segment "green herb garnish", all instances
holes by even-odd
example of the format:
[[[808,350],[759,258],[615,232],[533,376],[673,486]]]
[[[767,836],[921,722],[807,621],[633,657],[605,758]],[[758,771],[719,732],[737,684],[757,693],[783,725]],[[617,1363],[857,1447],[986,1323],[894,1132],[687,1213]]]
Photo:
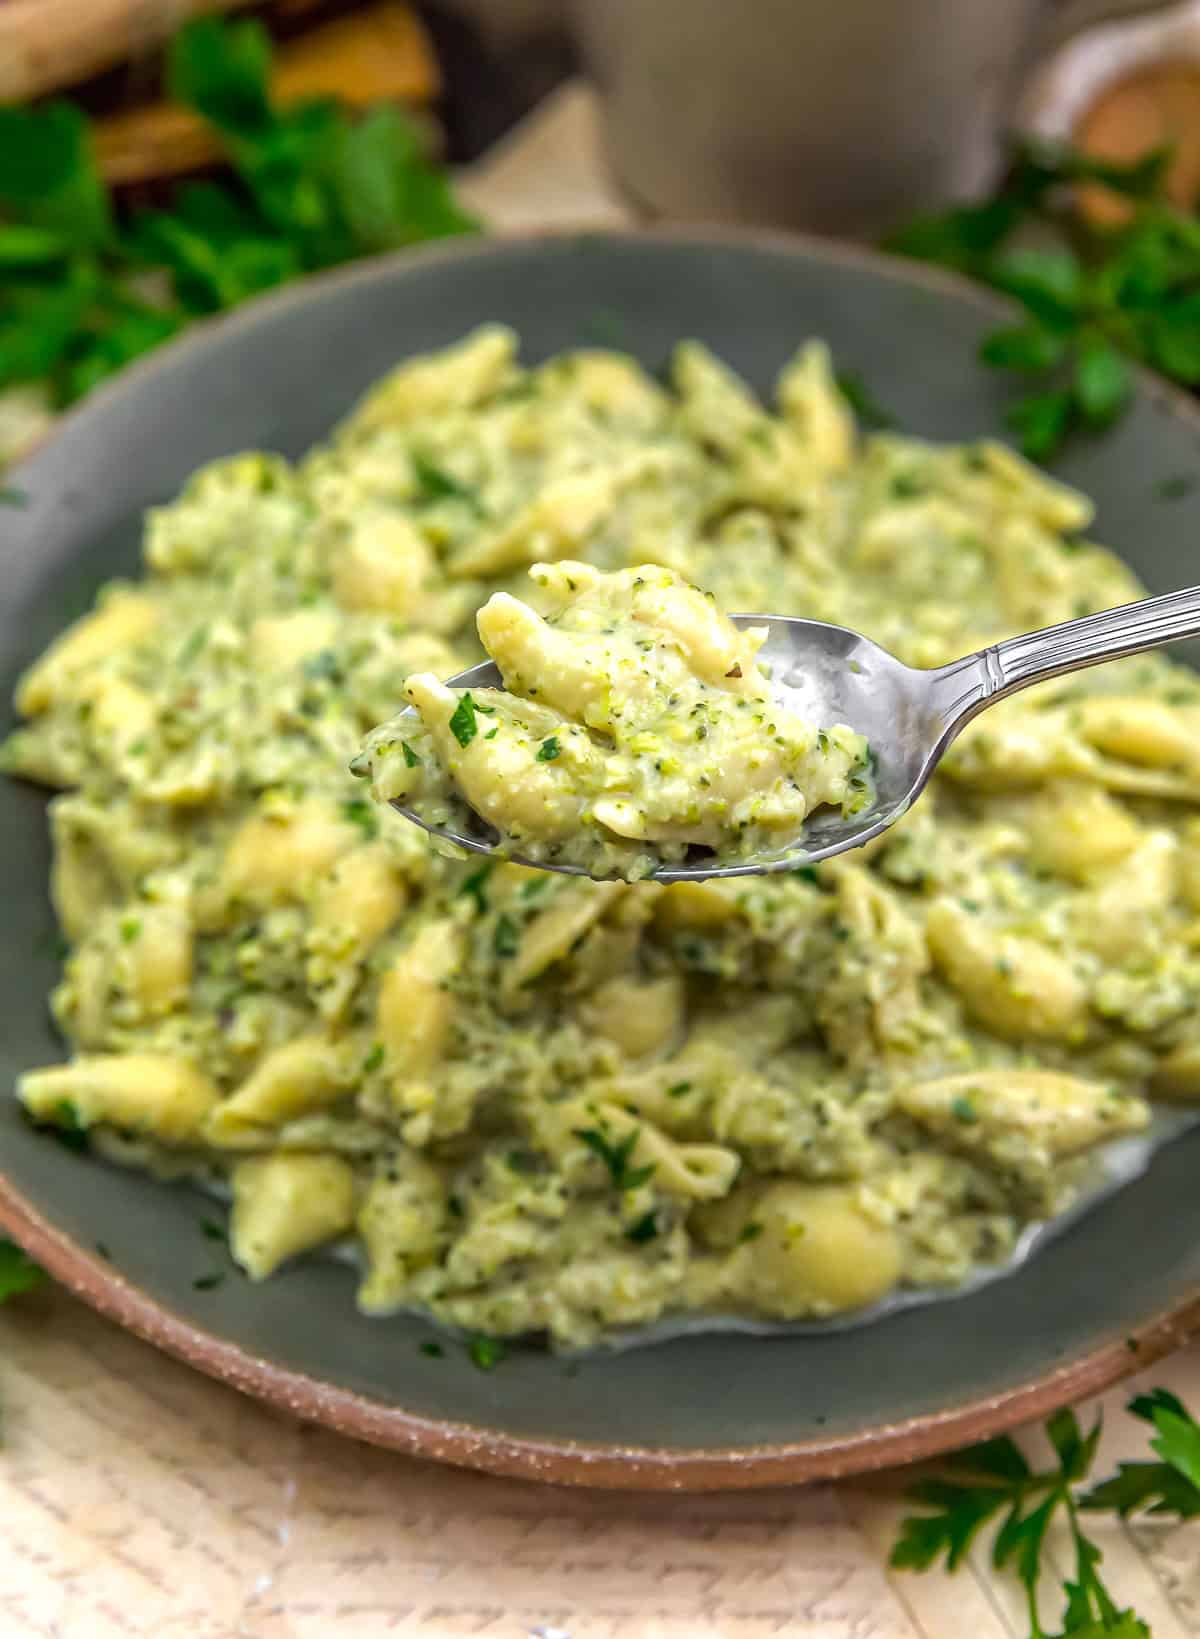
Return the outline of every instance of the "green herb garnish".
[[[65,1099],[58,1102],[52,1115],[46,1123],[39,1123],[40,1129],[70,1150],[80,1153],[89,1149],[87,1128],[74,1101]]]
[[[493,950],[496,956],[503,959],[509,958],[516,954],[521,942],[520,928],[515,920],[506,913],[501,913],[497,918],[493,932]]]
[[[225,1224],[213,1219],[205,1219],[200,1222],[201,1232],[206,1239],[222,1243],[226,1243],[227,1235]]]
[[[640,1167],[632,1167],[628,1164],[639,1139],[640,1129],[635,1127],[630,1129],[623,1138],[614,1143],[609,1141],[599,1129],[573,1129],[573,1135],[586,1144],[608,1169],[614,1188],[621,1191],[632,1190],[647,1181],[655,1171],[655,1163],[650,1163]]]
[[[0,1238],[0,1302],[34,1289],[46,1280],[45,1272],[27,1256],[24,1250],[7,1238]]]
[[[430,503],[451,499],[464,502],[477,511],[481,509],[475,489],[463,483],[427,457],[415,452],[411,456],[413,474],[419,487],[421,498]]]
[[[401,745],[406,765],[411,768],[420,766],[420,759],[408,742],[402,740]]]
[[[473,1364],[481,1370],[487,1371],[491,1370],[504,1359],[508,1351],[506,1343],[501,1339],[482,1334],[477,1334],[468,1341],[468,1354]]]
[[[760,1222],[751,1221],[745,1224],[739,1234],[738,1239],[738,1244],[745,1244],[758,1238],[763,1233],[764,1227]]]
[[[141,920],[135,917],[122,918],[119,924],[119,936],[123,943],[132,943],[137,941],[142,931],[142,925]]]
[[[431,1358],[443,1358],[445,1351],[442,1344],[434,1340],[424,1340],[419,1345],[419,1349],[422,1354]]]
[[[971,1099],[965,1096],[958,1096],[951,1103],[951,1113],[960,1124],[967,1125],[973,1125],[978,1123],[980,1118],[977,1110]]]
[[[987,202],[918,218],[890,238],[888,247],[905,255],[949,265],[997,288],[1022,304],[1024,317],[987,335],[979,353],[984,364],[1029,379],[1034,387],[1013,404],[1007,418],[1025,453],[1036,460],[1050,457],[1073,432],[1104,429],[1125,410],[1132,397],[1131,358],[1148,364],[1189,387],[1200,385],[1200,311],[1194,294],[1200,277],[1200,227],[1195,216],[1173,208],[1163,194],[1167,154],[1160,151],[1127,166],[1093,159],[1066,148],[1037,142],[1018,146],[1001,190]],[[1079,183],[1100,184],[1129,203],[1129,223],[1115,230],[1087,228],[1075,211],[1072,191]],[[1012,241],[1031,222],[1072,248],[1049,248]]]
[[[1113,1477],[1080,1493],[1094,1461],[1101,1429],[1100,1418],[1085,1437],[1073,1411],[1058,1411],[1045,1425],[1056,1465],[1033,1471],[1019,1447],[1005,1435],[951,1456],[945,1476],[919,1481],[907,1495],[927,1511],[904,1520],[890,1560],[895,1568],[924,1571],[941,1561],[948,1571],[956,1570],[983,1526],[998,1522],[990,1556],[995,1569],[1013,1568],[1025,1588],[1030,1639],[1054,1639],[1042,1625],[1039,1594],[1055,1571],[1045,1552],[1051,1522],[1060,1519],[1067,1530],[1072,1566],[1061,1587],[1065,1602],[1058,1639],[1150,1639],[1150,1629],[1131,1609],[1119,1607],[1100,1576],[1101,1551],[1082,1529],[1083,1514],[1110,1510],[1123,1518],[1137,1512],[1186,1519],[1200,1516],[1200,1427],[1176,1396],[1160,1388],[1131,1401],[1128,1410],[1156,1431],[1151,1446],[1159,1461],[1122,1463]]]
[[[342,813],[344,818],[359,829],[368,840],[376,839],[379,830],[378,818],[373,806],[369,801],[362,799],[351,799],[342,804]]]
[[[850,370],[837,373],[836,385],[859,421],[867,428],[873,430],[884,430],[895,425],[895,421],[891,414],[876,401],[859,374]]]
[[[478,732],[475,703],[470,691],[465,691],[449,720],[448,726],[460,746],[465,748],[476,736]]]
[[[378,1070],[384,1062],[385,1052],[383,1043],[375,1043],[363,1061],[362,1074],[371,1074]]]
[[[667,1096],[671,1098],[679,1098],[685,1096],[692,1088],[692,1083],[686,1080],[674,1084],[666,1089]]]
[[[560,747],[558,739],[552,736],[543,741],[536,754],[536,762],[549,762],[558,758],[560,754]]]
[[[658,1233],[657,1216],[656,1210],[652,1209],[638,1219],[625,1230],[625,1238],[636,1244],[642,1244],[656,1237]]]
[[[270,98],[271,45],[259,21],[224,22],[209,16],[187,24],[169,49],[167,78],[170,97],[200,115],[216,132],[235,175],[231,182],[190,182],[176,189],[161,209],[135,208],[119,217],[95,162],[91,126],[80,108],[62,99],[31,108],[0,107],[0,388],[19,381],[45,380],[56,405],[68,404],[199,317],[230,308],[268,288],[350,259],[473,229],[477,223],[455,204],[444,174],[428,162],[424,138],[399,109],[382,106],[357,119],[330,99],[277,108]]]
[[[342,668],[337,654],[332,649],[323,649],[305,659],[302,664],[301,670],[305,678],[310,681],[327,681],[336,683],[342,680]]]
[[[485,914],[489,907],[486,891],[486,883],[494,867],[492,863],[486,863],[471,873],[463,882],[458,890],[460,894],[472,898],[480,915]]]

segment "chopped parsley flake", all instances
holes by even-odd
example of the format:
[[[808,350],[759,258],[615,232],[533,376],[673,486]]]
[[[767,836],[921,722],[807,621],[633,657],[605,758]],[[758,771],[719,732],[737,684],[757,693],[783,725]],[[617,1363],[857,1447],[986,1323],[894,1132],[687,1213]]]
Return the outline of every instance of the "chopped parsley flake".
[[[368,840],[377,838],[379,826],[377,816],[371,803],[364,799],[352,799],[345,802],[342,807],[343,817],[360,829]]]
[[[126,944],[135,942],[140,936],[143,927],[140,919],[133,917],[122,918],[119,927],[120,940]]]
[[[481,915],[486,913],[489,907],[485,889],[486,882],[494,867],[488,862],[472,872],[463,882],[458,892],[473,899],[477,909]]]
[[[407,741],[402,741],[401,745],[406,765],[411,768],[420,766],[420,759]]]
[[[434,1340],[423,1340],[419,1346],[420,1353],[431,1358],[443,1358],[445,1352],[442,1344]]]
[[[421,499],[428,503],[449,500],[458,500],[478,511],[482,510],[476,491],[432,460],[414,451],[411,456],[413,475],[417,482]]]
[[[536,755],[536,762],[549,762],[557,759],[560,754],[560,747],[558,739],[552,736],[543,741]]]
[[[384,1048],[382,1043],[375,1043],[364,1060],[362,1068],[364,1074],[371,1074],[380,1068],[384,1061]]]
[[[448,725],[459,745],[465,748],[476,736],[478,732],[475,703],[470,692],[466,691],[463,695],[450,718]]]
[[[471,1338],[468,1344],[468,1354],[473,1364],[480,1370],[490,1371],[507,1356],[507,1346],[503,1340],[483,1334],[477,1334]]]
[[[656,1237],[658,1233],[657,1216],[656,1212],[653,1208],[635,1221],[625,1232],[626,1238],[635,1244],[642,1244]]]
[[[58,1102],[52,1115],[46,1123],[39,1123],[44,1131],[58,1141],[66,1148],[76,1152],[86,1151],[89,1146],[86,1124],[82,1120],[77,1106],[70,1100],[65,1099]]]
[[[964,1125],[972,1125],[977,1124],[980,1118],[974,1104],[968,1097],[960,1096],[953,1100],[951,1107],[951,1112],[956,1120]]]
[[[520,930],[515,920],[506,913],[501,913],[497,919],[493,934],[493,949],[496,956],[502,958],[508,958],[515,955],[520,945]]]
[[[582,1141],[607,1166],[614,1188],[623,1191],[632,1190],[648,1180],[655,1170],[655,1163],[650,1163],[640,1167],[631,1167],[629,1163],[640,1134],[640,1129],[634,1126],[619,1141],[611,1142],[597,1129],[573,1129],[573,1135]]]

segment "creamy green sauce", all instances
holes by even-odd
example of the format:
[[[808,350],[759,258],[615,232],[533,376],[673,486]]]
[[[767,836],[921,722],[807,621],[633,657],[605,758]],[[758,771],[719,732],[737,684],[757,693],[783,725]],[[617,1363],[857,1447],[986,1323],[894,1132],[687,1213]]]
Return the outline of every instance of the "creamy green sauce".
[[[538,863],[579,866],[594,879],[644,880],[671,863],[733,864],[780,853],[797,843],[811,810],[830,803],[848,817],[869,806],[873,796],[866,739],[844,724],[812,725],[775,697],[757,657],[767,629],[740,632],[715,603],[671,570],[652,564],[608,573],[571,560],[533,567],[531,576],[551,605],[547,618],[507,593],[495,593],[476,618],[480,640],[500,671],[506,688],[455,692],[429,672],[409,678],[404,691],[420,715],[415,728],[410,711],[373,732],[352,768],[371,777],[373,796],[382,803],[400,802],[429,826],[495,838],[501,851]]]
[[[449,677],[479,659],[475,614],[498,591],[553,614],[551,588],[529,585],[530,566],[575,561],[607,575],[655,565],[712,594],[720,608],[810,615],[864,631],[913,664],[934,665],[1009,634],[1131,599],[1140,588],[1118,559],[1085,539],[1090,504],[993,443],[941,448],[895,435],[858,439],[819,345],[784,368],[771,411],[698,345],[680,346],[666,387],[615,353],[577,353],[524,370],[508,333],[494,326],[389,376],[330,440],[297,466],[257,453],[215,463],[146,520],[143,578],[110,589],[22,680],[6,768],[53,788],[54,898],[70,951],[52,1004],[72,1058],[21,1078],[20,1096],[35,1119],[79,1129],[127,1163],[176,1173],[209,1168],[229,1183],[232,1251],[254,1279],[324,1243],[358,1241],[365,1265],[358,1302],[372,1314],[413,1306],[478,1334],[537,1334],[574,1347],[672,1315],[721,1313],[783,1321],[855,1309],[898,1287],[945,1289],[1010,1250],[1022,1227],[1068,1206],[1090,1153],[1148,1121],[1150,1099],[1200,1096],[1200,686],[1160,656],[1089,671],[995,708],[958,742],[922,803],[868,850],[793,875],[701,884],[590,882],[444,856],[419,829],[373,804],[348,766],[366,734],[393,715],[414,672]]]

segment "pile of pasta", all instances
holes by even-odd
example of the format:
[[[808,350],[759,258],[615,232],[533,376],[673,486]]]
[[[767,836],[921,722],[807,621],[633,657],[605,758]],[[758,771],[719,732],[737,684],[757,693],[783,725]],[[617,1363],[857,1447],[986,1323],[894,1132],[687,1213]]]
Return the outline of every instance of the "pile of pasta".
[[[1050,685],[990,712],[956,745],[928,795],[898,827],[859,854],[789,875],[698,884],[596,883],[453,857],[367,799],[347,767],[365,731],[395,713],[409,672],[449,675],[478,658],[473,613],[498,588],[528,596],[528,566],[572,557],[606,570],[657,562],[713,593],[724,608],[810,615],[859,628],[918,666],[936,664],[1002,636],[1136,597],[1138,584],[1115,557],[1084,540],[1089,504],[994,443],[942,448],[891,434],[860,439],[818,342],[784,366],[770,410],[700,345],[682,343],[663,384],[619,354],[584,350],[524,368],[511,333],[492,325],[388,375],[326,445],[295,466],[261,453],[216,462],[146,521],[143,578],[111,586],[23,677],[5,768],[52,787],[53,897],[70,952],[52,1003],[71,1057],[23,1076],[18,1093],[35,1121],[84,1128],[104,1156],[167,1176],[201,1177],[230,1192],[232,1253],[254,1280],[323,1245],[358,1249],[363,1310],[420,1309],[457,1328],[583,1347],[674,1314],[739,1315],[786,1322],[870,1305],[899,1287],[949,1288],[1010,1251],[1023,1227],[1069,1207],[1110,1139],[1145,1128],[1153,1100],[1200,1097],[1200,683],[1160,657],[1123,662]]]

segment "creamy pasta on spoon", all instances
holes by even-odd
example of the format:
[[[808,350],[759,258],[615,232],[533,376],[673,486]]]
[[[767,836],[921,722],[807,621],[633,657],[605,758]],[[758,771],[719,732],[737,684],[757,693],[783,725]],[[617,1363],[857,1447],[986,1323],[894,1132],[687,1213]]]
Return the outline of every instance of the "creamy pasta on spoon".
[[[432,826],[467,832],[481,820],[498,834],[500,849],[538,863],[575,864],[594,877],[646,878],[660,865],[703,853],[726,863],[776,852],[798,838],[807,814],[825,803],[854,814],[871,801],[867,741],[843,723],[821,728],[802,719],[774,694],[758,657],[766,628],[739,630],[711,599],[668,568],[646,565],[606,574],[585,563],[566,561],[531,569],[547,617],[506,592],[495,593],[477,614],[479,636],[507,687],[456,692],[429,672],[408,678],[404,691],[419,713],[418,726],[407,712],[373,732],[354,764],[380,802],[400,802]]]

